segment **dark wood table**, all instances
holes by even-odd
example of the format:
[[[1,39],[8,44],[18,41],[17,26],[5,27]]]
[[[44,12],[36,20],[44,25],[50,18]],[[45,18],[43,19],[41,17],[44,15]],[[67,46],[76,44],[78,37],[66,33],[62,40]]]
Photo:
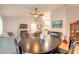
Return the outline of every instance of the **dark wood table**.
[[[53,50],[58,47],[61,43],[61,39],[57,38],[59,39],[55,38],[53,38],[49,36],[47,36],[45,41],[43,42],[41,41],[39,37],[31,38],[24,39],[19,42],[19,46],[20,46],[23,52],[34,53],[46,53],[52,50]]]

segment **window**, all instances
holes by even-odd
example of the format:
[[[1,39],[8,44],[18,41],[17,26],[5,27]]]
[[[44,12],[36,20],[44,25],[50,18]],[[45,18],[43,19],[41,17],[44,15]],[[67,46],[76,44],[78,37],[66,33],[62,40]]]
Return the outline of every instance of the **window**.
[[[3,22],[1,16],[0,18],[0,34],[2,34],[3,30]]]
[[[35,33],[37,30],[37,23],[35,22],[34,21],[31,25],[31,33]]]

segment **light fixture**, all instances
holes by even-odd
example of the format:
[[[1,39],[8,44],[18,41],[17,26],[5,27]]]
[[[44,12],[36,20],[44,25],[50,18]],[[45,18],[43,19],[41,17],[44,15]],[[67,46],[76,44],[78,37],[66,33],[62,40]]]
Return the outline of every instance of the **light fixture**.
[[[43,14],[36,8],[35,7],[35,12],[31,13],[30,14],[34,16],[36,18],[41,17],[39,16],[43,16]]]
[[[34,14],[34,16],[35,18],[40,17],[36,14]]]
[[[35,9],[33,13],[30,13],[30,15],[31,15],[36,19],[34,20],[33,21],[33,22],[31,26],[32,30],[32,34],[33,33],[37,31],[40,31],[41,29],[41,22],[40,21],[42,20],[38,20],[41,18],[38,18],[43,16],[43,13],[36,8]]]

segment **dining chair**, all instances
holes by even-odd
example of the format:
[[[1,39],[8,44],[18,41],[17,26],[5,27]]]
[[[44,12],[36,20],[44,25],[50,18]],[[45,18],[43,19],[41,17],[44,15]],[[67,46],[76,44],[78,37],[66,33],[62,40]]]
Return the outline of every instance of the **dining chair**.
[[[71,35],[69,41],[70,41],[69,45],[69,49],[68,53],[70,54],[74,54],[75,49],[76,45],[76,42],[72,36]]]
[[[64,51],[66,50],[59,48],[58,50],[60,55],[61,54],[74,54],[75,49],[76,45],[76,42],[72,36],[69,37],[69,42],[68,51]]]
[[[13,32],[7,32],[9,36],[14,36]]]

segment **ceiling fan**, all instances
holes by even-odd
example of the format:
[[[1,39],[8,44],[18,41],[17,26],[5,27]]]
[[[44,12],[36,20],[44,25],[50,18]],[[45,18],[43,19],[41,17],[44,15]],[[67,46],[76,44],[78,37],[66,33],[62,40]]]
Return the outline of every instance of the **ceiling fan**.
[[[35,8],[33,13],[29,13],[29,14],[35,16],[33,17],[37,18],[44,15],[43,13],[38,10],[38,8]]]

